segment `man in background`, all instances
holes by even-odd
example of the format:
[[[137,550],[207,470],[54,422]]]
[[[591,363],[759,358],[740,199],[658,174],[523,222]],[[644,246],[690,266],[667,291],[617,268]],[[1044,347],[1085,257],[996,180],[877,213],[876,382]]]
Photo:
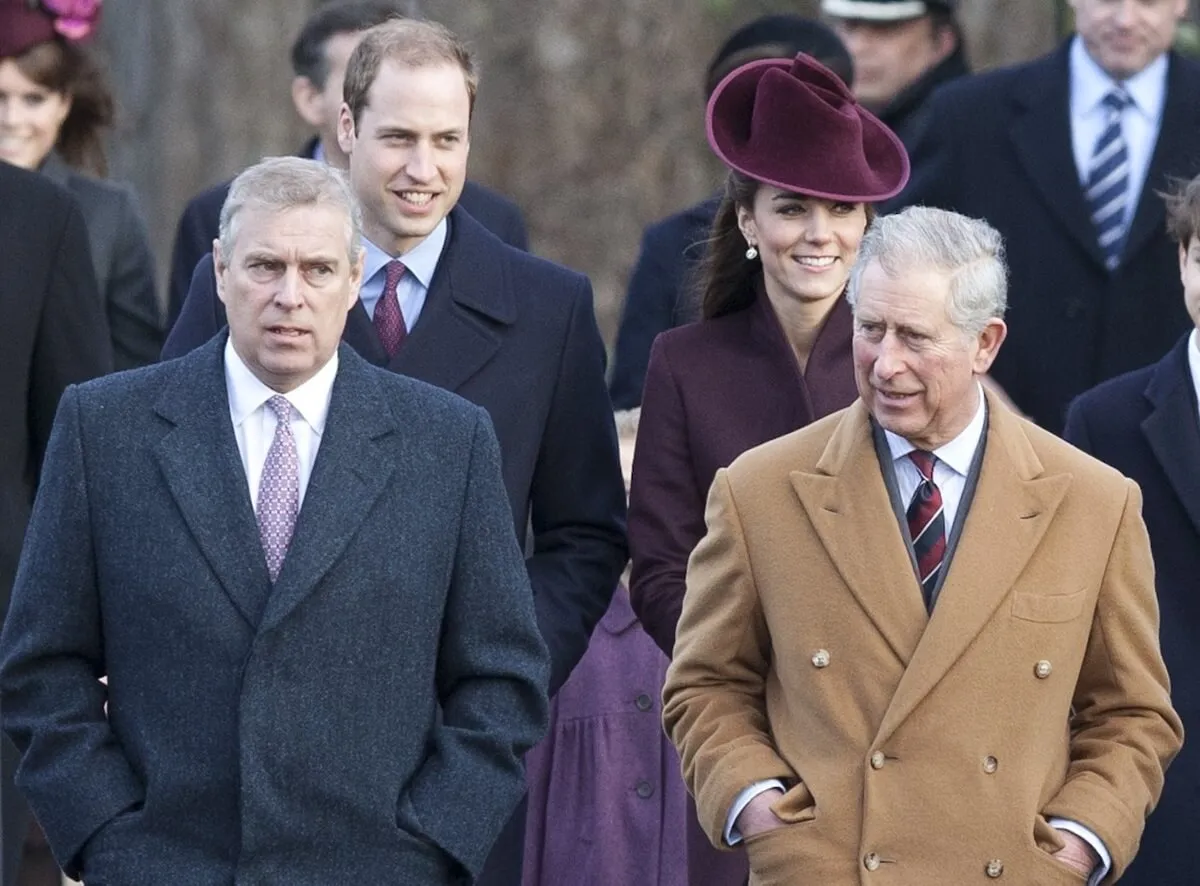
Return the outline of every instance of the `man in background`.
[[[854,94],[857,100],[874,113],[897,134],[908,148],[928,114],[928,100],[936,88],[969,73],[961,30],[955,14],[955,0],[822,0],[821,11],[830,21],[852,56],[855,68]]]
[[[292,47],[291,61],[294,74],[291,97],[295,111],[315,133],[299,154],[345,169],[349,159],[338,144],[337,123],[347,62],[363,32],[390,19],[418,16],[417,4],[411,0],[333,0],[318,7],[307,20]],[[178,317],[197,262],[210,251],[217,233],[220,210],[230,186],[228,180],[200,193],[190,200],[180,217],[173,249],[168,298],[168,330]],[[469,214],[503,240],[521,249],[528,249],[528,237],[520,209],[508,199],[470,181],[465,186],[460,201]]]
[[[112,372],[112,358],[107,323],[92,264],[84,218],[70,194],[40,175],[0,162],[0,239],[6,256],[0,263],[0,315],[3,319],[3,345],[0,349],[0,508],[0,616],[6,613],[51,427],[60,396],[68,386]],[[5,737],[0,740],[3,765],[0,779],[3,825],[0,836],[4,858],[0,886],[15,885],[30,812],[13,784],[18,757],[15,747]]]

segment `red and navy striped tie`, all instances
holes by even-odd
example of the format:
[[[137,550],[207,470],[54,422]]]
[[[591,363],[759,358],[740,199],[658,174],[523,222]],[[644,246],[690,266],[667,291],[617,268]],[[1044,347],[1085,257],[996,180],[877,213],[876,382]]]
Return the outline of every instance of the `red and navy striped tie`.
[[[932,593],[938,581],[946,547],[945,520],[941,493],[933,479],[935,456],[929,451],[915,450],[908,455],[918,469],[923,479],[917,488],[906,514],[924,600],[928,609],[933,598]]]

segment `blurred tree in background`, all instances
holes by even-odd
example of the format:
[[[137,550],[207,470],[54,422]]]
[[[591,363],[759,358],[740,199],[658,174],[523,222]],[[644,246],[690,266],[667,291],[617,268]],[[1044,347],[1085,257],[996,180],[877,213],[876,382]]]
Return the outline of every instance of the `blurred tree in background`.
[[[721,168],[711,157],[703,137],[703,71],[728,31],[769,11],[815,14],[818,1],[699,0],[423,0],[424,11],[473,43],[483,72],[472,137],[471,176],[515,198],[528,216],[535,252],[588,273],[595,284],[597,317],[610,344],[644,224],[711,194],[721,181]],[[122,108],[122,123],[112,143],[114,177],[131,181],[141,199],[164,278],[177,216],[189,197],[265,155],[295,152],[306,137],[290,102],[289,47],[315,0],[288,0],[106,0],[100,40]],[[976,70],[1032,58],[1053,46],[1068,23],[1057,0],[961,0],[961,16]]]

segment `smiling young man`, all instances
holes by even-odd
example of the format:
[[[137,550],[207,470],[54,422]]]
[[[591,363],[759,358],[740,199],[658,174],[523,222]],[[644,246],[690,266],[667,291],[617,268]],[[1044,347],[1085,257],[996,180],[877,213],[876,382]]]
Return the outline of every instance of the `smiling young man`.
[[[980,384],[1005,339],[1006,277],[999,234],[983,222],[935,209],[917,208],[876,220],[863,241],[847,294],[855,314],[854,357],[860,400],[849,408],[751,451],[717,474],[707,502],[708,533],[692,555],[673,661],[664,690],[664,721],[679,750],[702,822],[715,842],[732,816],[749,856],[752,886],[858,886],[876,872],[896,886],[981,882],[1090,883],[1125,872],[1183,735],[1158,647],[1154,573],[1135,484],[1009,411]]]
[[[1199,65],[1170,50],[1188,0],[1072,0],[1076,32],[1061,48],[1038,60],[951,83],[931,98],[930,122],[910,148],[913,174],[897,205],[938,206],[987,220],[1004,235],[1012,276],[1008,342],[991,375],[1020,410],[1049,430],[1060,433],[1070,400],[1101,381],[1156,361],[1190,324],[1181,306],[1173,245],[1163,234],[1164,208],[1157,195],[1175,178],[1187,180],[1200,172]]]
[[[358,207],[343,174],[312,160],[272,157],[236,178],[223,211],[217,267],[230,330],[184,358],[66,390],[58,413],[0,647],[3,724],[24,756],[17,776],[60,864],[87,883],[126,886],[183,882],[203,886],[242,883],[415,883],[454,886],[477,876],[499,831],[525,791],[521,756],[545,731],[549,660],[537,628],[527,573],[511,525],[495,437],[485,411],[441,390],[372,366],[338,342],[363,276]]]
[[[365,258],[361,294],[347,315],[343,340],[370,362],[450,390],[487,409],[498,434],[515,538],[525,542],[539,625],[553,660],[550,687],[555,692],[585,652],[592,630],[606,610],[627,558],[624,491],[614,424],[604,381],[605,352],[594,318],[591,287],[586,277],[503,244],[457,204],[467,170],[476,75],[472,57],[457,36],[436,23],[405,20],[386,23],[366,32],[349,60],[339,138],[349,157],[351,184],[363,208]],[[182,316],[168,340],[165,356],[178,356],[203,345],[220,330],[225,314],[206,258],[198,270]],[[479,884],[509,884],[519,880],[524,814],[519,812],[499,839]]]

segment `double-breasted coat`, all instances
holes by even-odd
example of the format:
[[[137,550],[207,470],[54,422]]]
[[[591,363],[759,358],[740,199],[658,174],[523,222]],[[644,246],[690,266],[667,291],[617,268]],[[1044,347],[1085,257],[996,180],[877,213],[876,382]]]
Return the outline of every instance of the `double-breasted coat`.
[[[1159,650],[1151,557],[1136,485],[988,398],[989,421],[977,483],[936,607],[928,616],[875,449],[869,414],[862,403],[746,454],[715,478],[707,509],[709,531],[693,555],[675,653],[664,692],[664,715],[708,835],[717,842],[736,796],[752,783],[777,778],[789,788],[773,809],[787,825],[747,840],[752,886],[791,884],[917,886],[939,883],[1079,884],[1082,878],[1048,854],[1062,842],[1047,820],[1055,816],[1081,823],[1098,835],[1113,856],[1112,880],[1127,868],[1182,736]]]

